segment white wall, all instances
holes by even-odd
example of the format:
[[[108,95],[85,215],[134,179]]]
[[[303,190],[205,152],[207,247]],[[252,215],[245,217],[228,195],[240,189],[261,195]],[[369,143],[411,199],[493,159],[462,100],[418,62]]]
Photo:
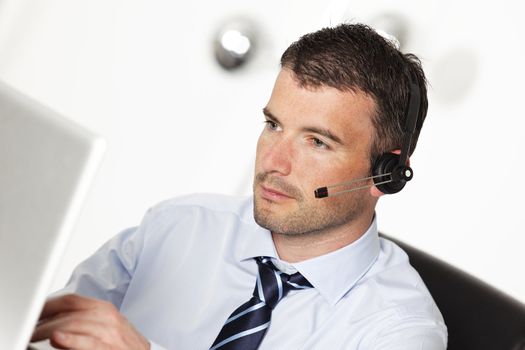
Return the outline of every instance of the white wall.
[[[421,56],[431,85],[429,115],[417,150],[412,160],[415,177],[402,193],[383,199],[378,210],[381,229],[470,272],[525,302],[524,218],[521,201],[525,194],[518,175],[525,171],[522,154],[524,149],[522,100],[525,54],[524,28],[520,23],[518,3],[509,0],[488,4],[471,1],[397,1],[335,1],[328,5],[323,1],[284,1],[248,2],[239,0],[179,2],[163,0],[56,0],[26,1],[4,0],[0,5],[0,78],[106,137],[110,147],[54,283],[53,290],[64,284],[74,266],[110,237],[125,227],[138,224],[145,210],[162,199],[189,192],[250,193],[255,141],[262,126],[261,110],[269,96],[282,50],[302,33],[345,19],[372,21],[383,13],[397,13],[406,19],[410,30],[406,49]],[[212,59],[212,42],[214,31],[221,22],[235,15],[248,16],[258,23],[263,40],[254,62],[241,71],[232,74],[221,71]]]

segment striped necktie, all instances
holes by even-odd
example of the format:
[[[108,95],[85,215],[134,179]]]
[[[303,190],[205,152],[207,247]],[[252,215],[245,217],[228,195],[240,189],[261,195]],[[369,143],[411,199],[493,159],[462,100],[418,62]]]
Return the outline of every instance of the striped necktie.
[[[268,257],[257,257],[256,259],[258,266],[258,274],[254,291],[253,296],[250,300],[239,307],[230,315],[210,349],[231,350],[235,349],[250,350],[254,350],[258,348],[270,324],[271,313],[279,301],[292,289],[302,289],[311,288],[312,286],[299,272],[289,275],[283,273],[276,268]]]

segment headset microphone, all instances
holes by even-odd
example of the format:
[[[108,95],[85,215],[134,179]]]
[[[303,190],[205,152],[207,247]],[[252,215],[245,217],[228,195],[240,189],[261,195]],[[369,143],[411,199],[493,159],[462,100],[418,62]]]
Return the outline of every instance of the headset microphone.
[[[372,168],[372,176],[352,180],[347,182],[319,188],[314,191],[315,198],[324,198],[363,189],[369,188],[375,185],[382,192],[386,194],[391,194],[396,193],[402,190],[407,182],[411,180],[413,176],[413,172],[411,168],[406,165],[408,159],[412,141],[412,137],[416,128],[419,112],[420,101],[421,99],[419,86],[416,80],[412,74],[408,74],[410,89],[407,117],[404,130],[402,149],[400,154],[388,153],[383,154],[376,159]],[[329,192],[330,189],[338,187],[347,187],[350,186],[358,186],[340,190],[333,193]],[[370,180],[374,181],[370,184],[363,184]]]

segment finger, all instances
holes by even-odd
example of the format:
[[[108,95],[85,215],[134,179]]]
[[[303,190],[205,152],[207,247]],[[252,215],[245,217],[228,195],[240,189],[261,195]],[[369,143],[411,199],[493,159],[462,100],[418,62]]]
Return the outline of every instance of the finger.
[[[40,320],[55,316],[56,314],[73,311],[91,309],[97,307],[98,303],[102,303],[100,300],[89,298],[74,294],[65,295],[49,299],[45,304],[40,316]]]
[[[74,333],[89,335],[96,335],[101,338],[107,330],[106,325],[100,321],[100,317],[96,317],[96,315],[92,315],[88,312],[77,312],[75,313],[68,313],[41,323],[37,325],[31,339],[32,342],[51,338],[52,334],[57,331],[61,332]]]
[[[83,350],[94,349],[100,350],[109,349],[107,345],[101,342],[97,339],[87,335],[57,331],[52,334],[50,341],[51,345],[59,349]]]

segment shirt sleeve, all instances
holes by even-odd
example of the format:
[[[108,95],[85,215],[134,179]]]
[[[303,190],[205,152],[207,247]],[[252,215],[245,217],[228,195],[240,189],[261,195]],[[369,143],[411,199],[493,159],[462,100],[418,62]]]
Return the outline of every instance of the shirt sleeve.
[[[91,256],[86,260],[81,263],[75,268],[71,277],[64,289],[54,292],[53,296],[73,293],[111,302],[119,309],[137,264],[142,249],[143,243],[141,232],[141,228],[133,227],[123,231],[107,242]]]
[[[73,293],[110,302],[120,309],[123,300],[140,259],[143,250],[145,233],[147,230],[149,218],[152,214],[152,208],[146,214],[140,226],[129,228],[121,232],[107,242],[101,247],[91,256],[77,266],[74,270],[70,279],[64,288],[54,293],[53,296]]]

